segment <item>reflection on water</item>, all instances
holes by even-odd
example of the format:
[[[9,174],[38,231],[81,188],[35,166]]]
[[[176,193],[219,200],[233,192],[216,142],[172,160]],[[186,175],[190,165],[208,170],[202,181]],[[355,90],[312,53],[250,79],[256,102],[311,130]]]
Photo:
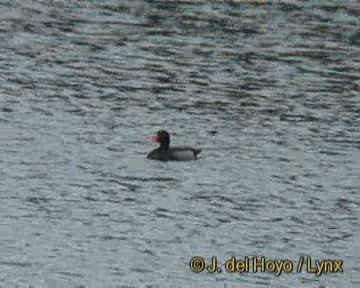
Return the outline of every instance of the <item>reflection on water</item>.
[[[359,218],[359,176],[360,159],[359,114],[360,88],[359,3],[355,1],[149,1],[62,1],[0,1],[0,141],[1,197],[0,222],[1,286],[74,287],[174,287],[237,286],[241,283],[248,287],[358,287],[360,273],[356,247],[360,235],[355,231]],[[300,274],[238,273],[197,274],[190,271],[189,260],[199,254],[208,262],[213,255],[223,264],[230,257],[264,256],[274,259],[296,260],[303,255],[318,259],[343,259],[345,273],[316,276],[304,272]],[[174,144],[187,144],[203,147],[202,158],[195,162],[161,163],[144,159],[153,147],[145,142],[145,137],[161,128],[170,130]]]

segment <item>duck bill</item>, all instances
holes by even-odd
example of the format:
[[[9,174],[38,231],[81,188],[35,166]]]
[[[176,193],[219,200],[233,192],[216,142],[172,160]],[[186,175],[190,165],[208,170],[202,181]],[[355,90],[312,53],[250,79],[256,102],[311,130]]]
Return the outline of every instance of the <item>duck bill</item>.
[[[159,134],[152,134],[154,135],[147,136],[146,139],[149,143],[157,143],[159,138],[158,135]]]

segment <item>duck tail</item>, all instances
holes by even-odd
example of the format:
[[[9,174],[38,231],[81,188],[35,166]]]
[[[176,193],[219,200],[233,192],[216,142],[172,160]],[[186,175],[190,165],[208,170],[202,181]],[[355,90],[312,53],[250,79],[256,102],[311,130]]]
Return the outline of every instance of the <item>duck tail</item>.
[[[202,149],[194,149],[194,150],[196,156],[201,153]]]

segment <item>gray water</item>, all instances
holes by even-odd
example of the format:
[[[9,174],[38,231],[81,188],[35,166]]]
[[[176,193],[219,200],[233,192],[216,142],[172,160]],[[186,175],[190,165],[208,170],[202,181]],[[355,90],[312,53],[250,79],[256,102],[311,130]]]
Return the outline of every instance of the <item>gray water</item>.
[[[360,283],[360,195],[360,3],[355,1],[147,1],[0,1],[0,287],[359,287]],[[277,276],[273,273],[227,273],[192,272],[188,263],[195,255],[203,257],[208,265],[212,256],[216,256],[220,267],[233,256],[239,259],[256,256],[279,260],[288,259],[294,261],[294,271]],[[145,155],[155,147],[145,141],[146,136],[160,129],[168,129],[174,142],[203,148],[199,161],[165,163],[147,160]],[[299,256],[343,261],[343,273],[326,273],[320,276],[304,271],[296,273]]]

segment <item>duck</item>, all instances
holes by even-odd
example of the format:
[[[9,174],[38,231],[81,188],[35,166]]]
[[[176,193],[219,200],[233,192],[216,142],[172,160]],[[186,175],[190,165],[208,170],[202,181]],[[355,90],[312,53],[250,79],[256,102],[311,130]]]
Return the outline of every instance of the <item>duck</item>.
[[[199,148],[195,148],[187,146],[170,146],[170,134],[165,130],[160,130],[155,134],[148,136],[148,140],[153,143],[159,143],[160,147],[157,148],[148,153],[147,158],[151,160],[166,161],[187,161],[194,160],[198,159],[198,155],[203,150]]]

